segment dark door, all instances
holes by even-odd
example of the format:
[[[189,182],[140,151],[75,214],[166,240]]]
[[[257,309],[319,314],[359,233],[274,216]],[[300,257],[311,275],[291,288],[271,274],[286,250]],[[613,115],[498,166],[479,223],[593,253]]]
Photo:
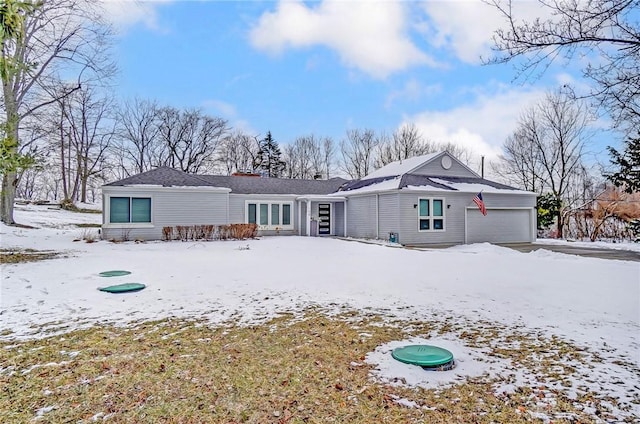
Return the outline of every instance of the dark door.
[[[318,235],[329,235],[331,232],[331,215],[330,217],[331,205],[329,204],[318,204]]]

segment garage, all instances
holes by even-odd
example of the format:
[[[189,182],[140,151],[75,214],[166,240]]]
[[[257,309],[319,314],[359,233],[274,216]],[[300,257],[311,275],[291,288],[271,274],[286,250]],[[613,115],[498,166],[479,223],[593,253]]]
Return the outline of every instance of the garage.
[[[503,243],[534,242],[535,238],[535,220],[533,208],[493,209],[487,209],[487,216],[483,216],[479,210],[475,208],[466,209],[466,243],[478,243],[482,242]]]

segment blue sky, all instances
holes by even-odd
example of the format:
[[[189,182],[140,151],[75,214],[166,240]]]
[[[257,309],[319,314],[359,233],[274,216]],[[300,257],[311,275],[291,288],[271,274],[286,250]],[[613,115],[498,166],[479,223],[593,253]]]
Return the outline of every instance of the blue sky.
[[[119,31],[114,49],[120,72],[116,80],[116,91],[119,98],[139,97],[156,100],[163,105],[201,108],[207,113],[227,119],[231,126],[262,136],[269,130],[280,144],[291,142],[298,136],[312,134],[332,137],[337,143],[350,128],[369,128],[390,133],[404,123],[415,123],[426,138],[436,141],[451,141],[464,145],[478,154],[495,157],[523,109],[541,98],[546,91],[567,83],[575,85],[579,91],[587,89],[576,65],[552,66],[540,79],[512,82],[516,74],[512,65],[482,66],[480,58],[490,56],[491,34],[502,22],[492,8],[476,0],[460,1],[383,2],[369,1],[164,1],[148,2],[112,1],[107,2],[108,15]],[[599,134],[590,152],[603,158],[605,144],[619,145],[618,136],[612,133]],[[520,2],[518,7],[523,16],[531,17],[540,11],[534,2]]]

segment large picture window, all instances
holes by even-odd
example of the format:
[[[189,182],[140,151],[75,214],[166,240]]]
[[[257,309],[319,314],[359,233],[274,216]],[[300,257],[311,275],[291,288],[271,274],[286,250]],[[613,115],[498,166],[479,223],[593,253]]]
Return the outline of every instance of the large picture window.
[[[292,202],[275,202],[271,201],[257,202],[248,202],[246,204],[246,223],[255,223],[259,225],[260,229],[266,230],[287,229],[293,229],[292,210]]]
[[[418,223],[419,231],[441,231],[445,230],[444,199],[422,198],[419,199],[418,212]]]
[[[151,198],[124,197],[110,197],[110,210],[109,223],[151,223]]]

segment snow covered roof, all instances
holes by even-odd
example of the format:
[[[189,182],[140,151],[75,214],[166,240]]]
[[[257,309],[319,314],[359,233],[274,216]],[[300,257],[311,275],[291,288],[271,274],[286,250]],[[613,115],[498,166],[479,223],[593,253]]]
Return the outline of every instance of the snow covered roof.
[[[529,194],[529,192],[478,177],[429,176],[408,174],[402,176],[392,177],[381,177],[373,179],[365,179],[346,183],[341,189],[340,193],[349,192],[349,194],[361,194],[399,189],[404,190],[453,191],[467,193],[477,193],[481,191],[487,193],[512,193]]]
[[[367,180],[386,177],[394,177],[409,173],[419,167],[443,153],[443,151],[410,158],[390,163],[362,178],[362,180]]]

